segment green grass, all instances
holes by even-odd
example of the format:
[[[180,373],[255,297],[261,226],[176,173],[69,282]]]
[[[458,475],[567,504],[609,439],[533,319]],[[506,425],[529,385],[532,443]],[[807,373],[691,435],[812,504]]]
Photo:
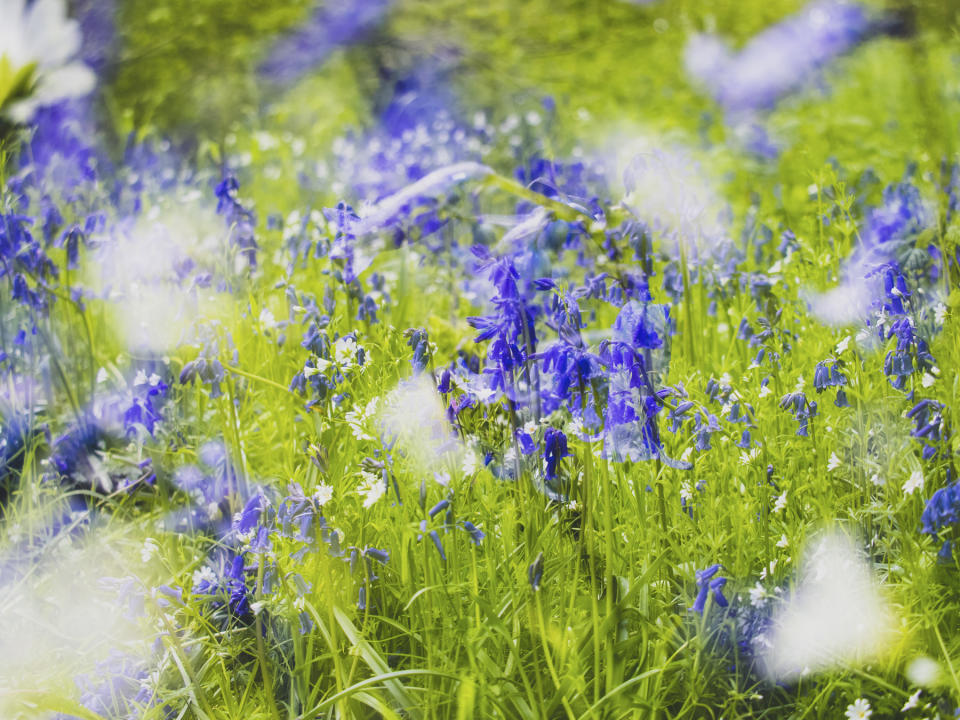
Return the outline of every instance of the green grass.
[[[250,152],[240,192],[258,208],[261,268],[249,275],[233,272],[235,257],[221,237],[213,264],[235,283],[227,301],[200,307],[190,324],[215,338],[226,375],[218,398],[203,384],[181,385],[174,378],[205,344],[200,339],[165,350],[161,362],[175,380],[157,437],[102,451],[109,467],[152,457],[158,484],[132,493],[84,492],[97,517],[90,534],[145,597],[137,639],[161,637],[152,662],[159,702],[142,716],[211,719],[406,718],[838,718],[857,697],[869,698],[875,717],[894,717],[915,688],[906,669],[918,655],[935,659],[942,671],[920,699],[938,704],[914,716],[947,716],[960,701],[960,604],[956,567],[936,563],[937,543],[919,532],[924,502],[954,468],[960,437],[954,434],[948,456],[923,463],[904,414],[913,404],[882,375],[885,349],[853,343],[843,354],[851,408],[838,408],[812,390],[813,368],[858,328],[827,328],[808,312],[802,292],[836,285],[843,261],[858,244],[864,209],[915,162],[914,182],[934,198],[941,159],[956,159],[957,92],[956,18],[934,3],[917,7],[920,34],[910,41],[877,40],[829,69],[829,92],[807,91],[779,105],[768,122],[787,144],[778,160],[763,165],[727,144],[721,114],[683,76],[682,51],[687,31],[713,25],[741,41],[799,5],[793,2],[731,4],[708,12],[696,3],[631,4],[399,2],[381,32],[388,42],[352,48],[278,97],[257,86],[252,74],[266,37],[303,17],[304,2],[260,12],[252,4],[127,2],[120,16],[127,42],[105,96],[115,127],[185,137],[197,148],[191,162],[212,177],[219,162]],[[428,330],[432,369],[438,371],[464,350],[485,355],[465,318],[485,311],[451,290],[451,272],[417,243],[383,249],[361,279],[383,272],[390,295],[375,324],[356,320],[356,302],[335,278],[339,261],[316,257],[290,268],[281,231],[266,229],[266,215],[331,206],[334,191],[299,187],[295,174],[322,158],[336,133],[366,120],[376,104],[371,68],[407,69],[422,55],[457,45],[449,74],[468,111],[487,108],[495,119],[536,107],[544,94],[557,98],[557,118],[543,144],[561,157],[574,146],[602,147],[609,136],[637,132],[669,147],[686,145],[732,209],[731,236],[749,252],[736,273],[766,272],[781,259],[780,278],[762,304],[734,281],[720,291],[701,273],[671,308],[677,331],[658,355],[661,385],[682,385],[705,406],[705,384],[722,377],[754,411],[755,458],[734,446],[743,427],[724,422],[709,452],[695,451],[690,433],[664,434],[667,455],[689,456],[694,468],[680,472],[658,461],[613,463],[570,434],[571,455],[560,464],[573,502],[549,504],[537,488],[539,468],[504,482],[478,460],[470,470],[455,456],[418,462],[415,449],[357,437],[348,414],[386,396],[411,373],[407,328]],[[777,685],[759,678],[730,642],[737,628],[712,602],[702,615],[690,611],[697,593],[695,572],[720,561],[728,598],[747,597],[757,580],[789,591],[806,545],[822,528],[844,527],[863,548],[895,614],[896,636],[882,656]],[[335,490],[323,516],[345,546],[387,548],[390,562],[374,563],[378,581],[330,552],[317,524],[309,530],[315,551],[291,557],[303,543],[274,536],[275,579],[267,593],[261,566],[251,600],[263,604],[254,622],[222,624],[206,598],[190,592],[194,573],[221,541],[212,534],[164,530],[162,520],[190,501],[172,480],[210,438],[222,441],[239,486],[285,493],[292,482],[309,494],[322,482]],[[100,367],[110,375],[106,387],[150,359],[130,351],[109,303],[89,298],[82,308],[64,298],[37,324],[39,335],[30,352],[38,387],[23,406],[58,434],[91,399]],[[322,306],[325,291],[336,301],[326,332],[331,340],[354,331],[369,360],[336,388],[344,398],[307,407],[287,386],[311,354],[299,344],[307,296]],[[29,674],[0,677],[0,707],[8,717],[101,716],[83,708],[71,681],[107,649],[94,642]],[[32,436],[1,526],[4,547],[42,533],[65,491],[44,479],[50,438]],[[918,397],[937,397],[951,428],[960,410],[960,292],[950,275],[940,280],[948,316],[930,347],[941,373],[930,390],[909,379]],[[465,411],[463,435],[486,449],[510,445],[511,411],[504,405]],[[779,369],[751,367],[756,350],[737,338],[739,321],[771,320],[782,311],[767,347],[782,354]],[[800,378],[820,408],[806,438],[778,403]],[[488,211],[511,212],[516,200],[501,187],[467,185],[450,210],[469,215],[474,198]],[[15,592],[71,553],[59,540],[43,547],[34,572],[5,587],[0,611],[21,608]],[[356,490],[369,459],[388,463],[392,490],[367,509]],[[487,535],[480,544],[426,511],[446,497],[456,521],[470,521]],[[0,307],[4,349],[26,316],[4,294]],[[671,303],[660,282],[668,264],[667,240],[655,238],[654,301]],[[581,303],[593,329],[610,328],[617,309],[589,299]],[[950,254],[959,234],[939,207],[941,221],[930,239]],[[774,248],[787,227],[796,232],[798,248],[786,262]],[[584,273],[566,258],[547,268],[576,282]],[[925,476],[924,490],[908,496],[902,485],[919,468]],[[163,220],[186,216],[175,202],[156,201]],[[67,289],[71,283],[64,250],[50,249]],[[543,554],[542,583],[533,590],[527,571]],[[501,148],[490,162],[507,175],[513,158]],[[95,195],[72,206],[77,218],[105,199]],[[264,308],[289,325],[267,329],[259,318]],[[445,561],[420,526],[440,531]],[[471,243],[471,224],[454,224],[457,242]],[[181,601],[155,591],[161,584],[185,588]],[[147,563],[138,560],[147,537],[159,547]],[[257,133],[267,131],[282,142],[261,150]],[[610,272],[636,266],[628,259],[602,266]],[[774,238],[754,256],[763,226]],[[861,189],[857,184],[869,168],[879,180]],[[227,516],[243,508],[238,494],[222,512]],[[769,374],[772,394],[760,396],[760,380]],[[433,480],[435,471],[450,474],[448,488]]]

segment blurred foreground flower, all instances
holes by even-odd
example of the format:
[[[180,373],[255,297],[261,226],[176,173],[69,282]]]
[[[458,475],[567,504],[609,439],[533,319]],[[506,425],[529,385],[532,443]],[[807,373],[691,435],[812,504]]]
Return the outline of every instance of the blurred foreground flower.
[[[854,662],[861,662],[878,655],[889,643],[893,619],[887,604],[877,588],[870,569],[848,538],[838,533],[821,538],[808,550],[800,577],[791,598],[774,618],[769,652],[765,656],[766,671],[772,678],[791,679],[804,674]]]
[[[39,0],[29,5],[23,0],[0,0],[0,114],[18,122],[28,122],[39,107],[52,104],[62,99],[87,95],[93,88],[96,80],[93,70],[75,58],[81,48],[81,32],[77,22],[67,17],[66,3],[61,0]]]
[[[804,10],[763,31],[750,40],[739,53],[734,53],[723,40],[713,35],[696,35],[690,41],[686,50],[687,69],[692,77],[707,87],[710,93],[725,110],[734,114],[769,109],[783,96],[807,82],[816,70],[831,60],[848,51],[870,34],[872,26],[865,7],[847,1],[825,0],[809,4]]]

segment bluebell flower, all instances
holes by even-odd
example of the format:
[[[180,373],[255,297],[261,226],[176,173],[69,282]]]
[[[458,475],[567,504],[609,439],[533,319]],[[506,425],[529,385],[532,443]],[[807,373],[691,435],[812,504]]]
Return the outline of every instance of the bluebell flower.
[[[715,577],[721,568],[721,564],[715,564],[705,569],[696,571],[696,582],[699,589],[696,599],[691,610],[703,614],[708,596],[708,593],[712,593],[715,603],[719,606],[725,608],[729,603],[722,593],[722,589],[728,581],[724,577]]]
[[[839,368],[839,363],[834,363],[829,369],[825,362],[818,362],[815,368],[813,381],[814,387],[818,393],[829,387],[839,387],[847,384],[847,377]]]
[[[479,545],[485,537],[485,533],[474,525],[471,521],[463,521],[462,527],[470,536],[472,541],[475,545]]]
[[[960,482],[956,482],[936,491],[927,502],[922,515],[922,532],[930,535],[936,542],[940,539],[938,535],[946,529],[955,534],[957,527],[960,522]],[[940,548],[939,559],[948,562],[952,559],[954,538],[950,540],[945,540]],[[947,482],[951,479],[948,471]]]
[[[233,529],[241,535],[245,535],[257,528],[262,513],[266,504],[266,500],[260,492],[255,492],[251,496],[244,507],[233,520]]]
[[[214,555],[211,568],[208,564],[208,571],[195,574],[195,582],[192,589],[194,595],[209,597],[211,608],[215,611],[224,610],[223,621],[228,624],[235,620],[247,623],[253,620],[253,615],[249,600],[251,591],[247,584],[247,568],[243,555],[227,550]]]
[[[783,409],[792,412],[798,423],[797,435],[805,437],[809,436],[808,424],[810,419],[817,416],[817,402],[808,402],[806,395],[801,391],[785,394],[781,399],[779,405]]]
[[[571,456],[567,448],[567,438],[562,432],[551,427],[546,429],[544,436],[544,458],[546,467],[545,476],[548,481],[556,478],[559,462],[565,457]]]
[[[57,268],[47,255],[38,241],[34,239],[30,229],[34,219],[24,215],[0,213],[0,279],[6,277],[11,287],[11,297],[16,301],[43,314],[47,312],[54,296],[45,288],[58,279]]]
[[[426,369],[430,359],[429,339],[426,330],[415,328],[411,328],[404,333],[407,337],[407,345],[413,349],[413,355],[411,362],[413,368],[414,374],[418,374],[422,372]]]
[[[238,248],[242,256],[247,260],[249,267],[255,268],[257,264],[257,255],[258,246],[254,233],[256,222],[256,217],[253,211],[243,206],[238,199],[239,184],[235,176],[227,173],[216,186],[214,192],[217,199],[217,214],[223,215],[230,230],[230,243]]]

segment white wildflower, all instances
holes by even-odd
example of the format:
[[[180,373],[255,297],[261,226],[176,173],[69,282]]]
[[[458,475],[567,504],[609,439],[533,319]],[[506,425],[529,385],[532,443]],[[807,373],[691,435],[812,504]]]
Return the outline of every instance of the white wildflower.
[[[848,335],[841,340],[836,346],[835,351],[838,355],[841,354],[847,350],[852,337]]]
[[[790,545],[786,534],[782,534],[780,539],[776,542],[776,547],[781,548],[786,548]]]
[[[333,488],[330,484],[322,483],[317,486],[313,496],[318,506],[324,506],[332,500],[333,494]]]
[[[476,454],[473,449],[467,448],[464,452],[461,467],[461,472],[463,475],[468,477],[473,475],[477,469],[477,459]]]
[[[923,690],[919,689],[911,695],[902,707],[901,712],[906,712],[911,709],[915,708],[919,706],[919,697],[922,691]]]
[[[911,494],[917,490],[922,490],[924,483],[924,477],[921,470],[915,470],[904,484],[903,489],[905,494]]]
[[[276,320],[274,315],[269,308],[264,308],[259,315],[259,322],[262,327],[268,329],[272,328],[276,326]]]
[[[947,312],[947,307],[943,303],[939,303],[934,309],[934,314],[935,320],[938,325],[943,325],[945,321]]]
[[[845,712],[845,715],[848,720],[867,720],[872,714],[872,710],[870,704],[866,699],[858,698],[854,703],[848,706]]]
[[[760,582],[757,582],[753,588],[751,588],[749,592],[751,605],[757,608],[762,608],[766,601],[767,594]]]
[[[831,452],[831,454],[828,460],[827,469],[828,471],[832,471],[838,469],[843,464],[835,452]]]
[[[140,553],[142,562],[145,563],[149,562],[153,556],[159,549],[157,542],[152,538],[145,539]]]
[[[358,492],[363,498],[363,507],[368,508],[378,501],[386,493],[386,488],[382,478],[380,476],[364,471],[360,471],[361,483],[358,488]]]
[[[775,504],[773,510],[775,514],[782,512],[786,508],[787,502],[787,493],[785,490],[781,495],[776,498]]]
[[[362,349],[351,336],[345,336],[338,339],[334,344],[334,356],[336,364],[343,370],[352,368],[356,361],[358,350]]]
[[[215,585],[217,582],[217,577],[215,571],[209,566],[206,565],[193,573],[192,578],[193,587],[196,587],[202,583],[206,583],[210,585]]]

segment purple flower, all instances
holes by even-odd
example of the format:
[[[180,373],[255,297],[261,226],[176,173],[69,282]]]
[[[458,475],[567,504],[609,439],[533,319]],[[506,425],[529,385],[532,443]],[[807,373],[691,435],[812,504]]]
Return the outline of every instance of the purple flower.
[[[699,589],[692,610],[702,614],[704,611],[708,593],[712,593],[715,603],[721,607],[728,607],[728,602],[721,591],[727,582],[727,578],[715,577],[721,568],[721,564],[715,564],[705,569],[696,571],[696,582]]]
[[[551,427],[546,429],[544,436],[544,458],[546,466],[545,476],[548,481],[555,479],[557,475],[557,468],[559,463],[562,458],[570,456],[567,446],[567,438],[562,432]]]
[[[347,0],[342,2],[318,4],[307,21],[300,27],[277,40],[260,67],[261,73],[281,83],[292,83],[312,69],[320,65],[338,48],[359,42],[380,24],[392,4],[392,0]]]
[[[734,53],[723,40],[713,35],[698,35],[691,38],[686,49],[686,63],[689,74],[706,87],[715,100],[729,112],[738,113],[771,109],[780,98],[804,85],[818,69],[866,39],[874,28],[866,9],[861,5],[843,0],[820,0],[810,4],[801,11],[766,29],[750,40],[739,53]]]

